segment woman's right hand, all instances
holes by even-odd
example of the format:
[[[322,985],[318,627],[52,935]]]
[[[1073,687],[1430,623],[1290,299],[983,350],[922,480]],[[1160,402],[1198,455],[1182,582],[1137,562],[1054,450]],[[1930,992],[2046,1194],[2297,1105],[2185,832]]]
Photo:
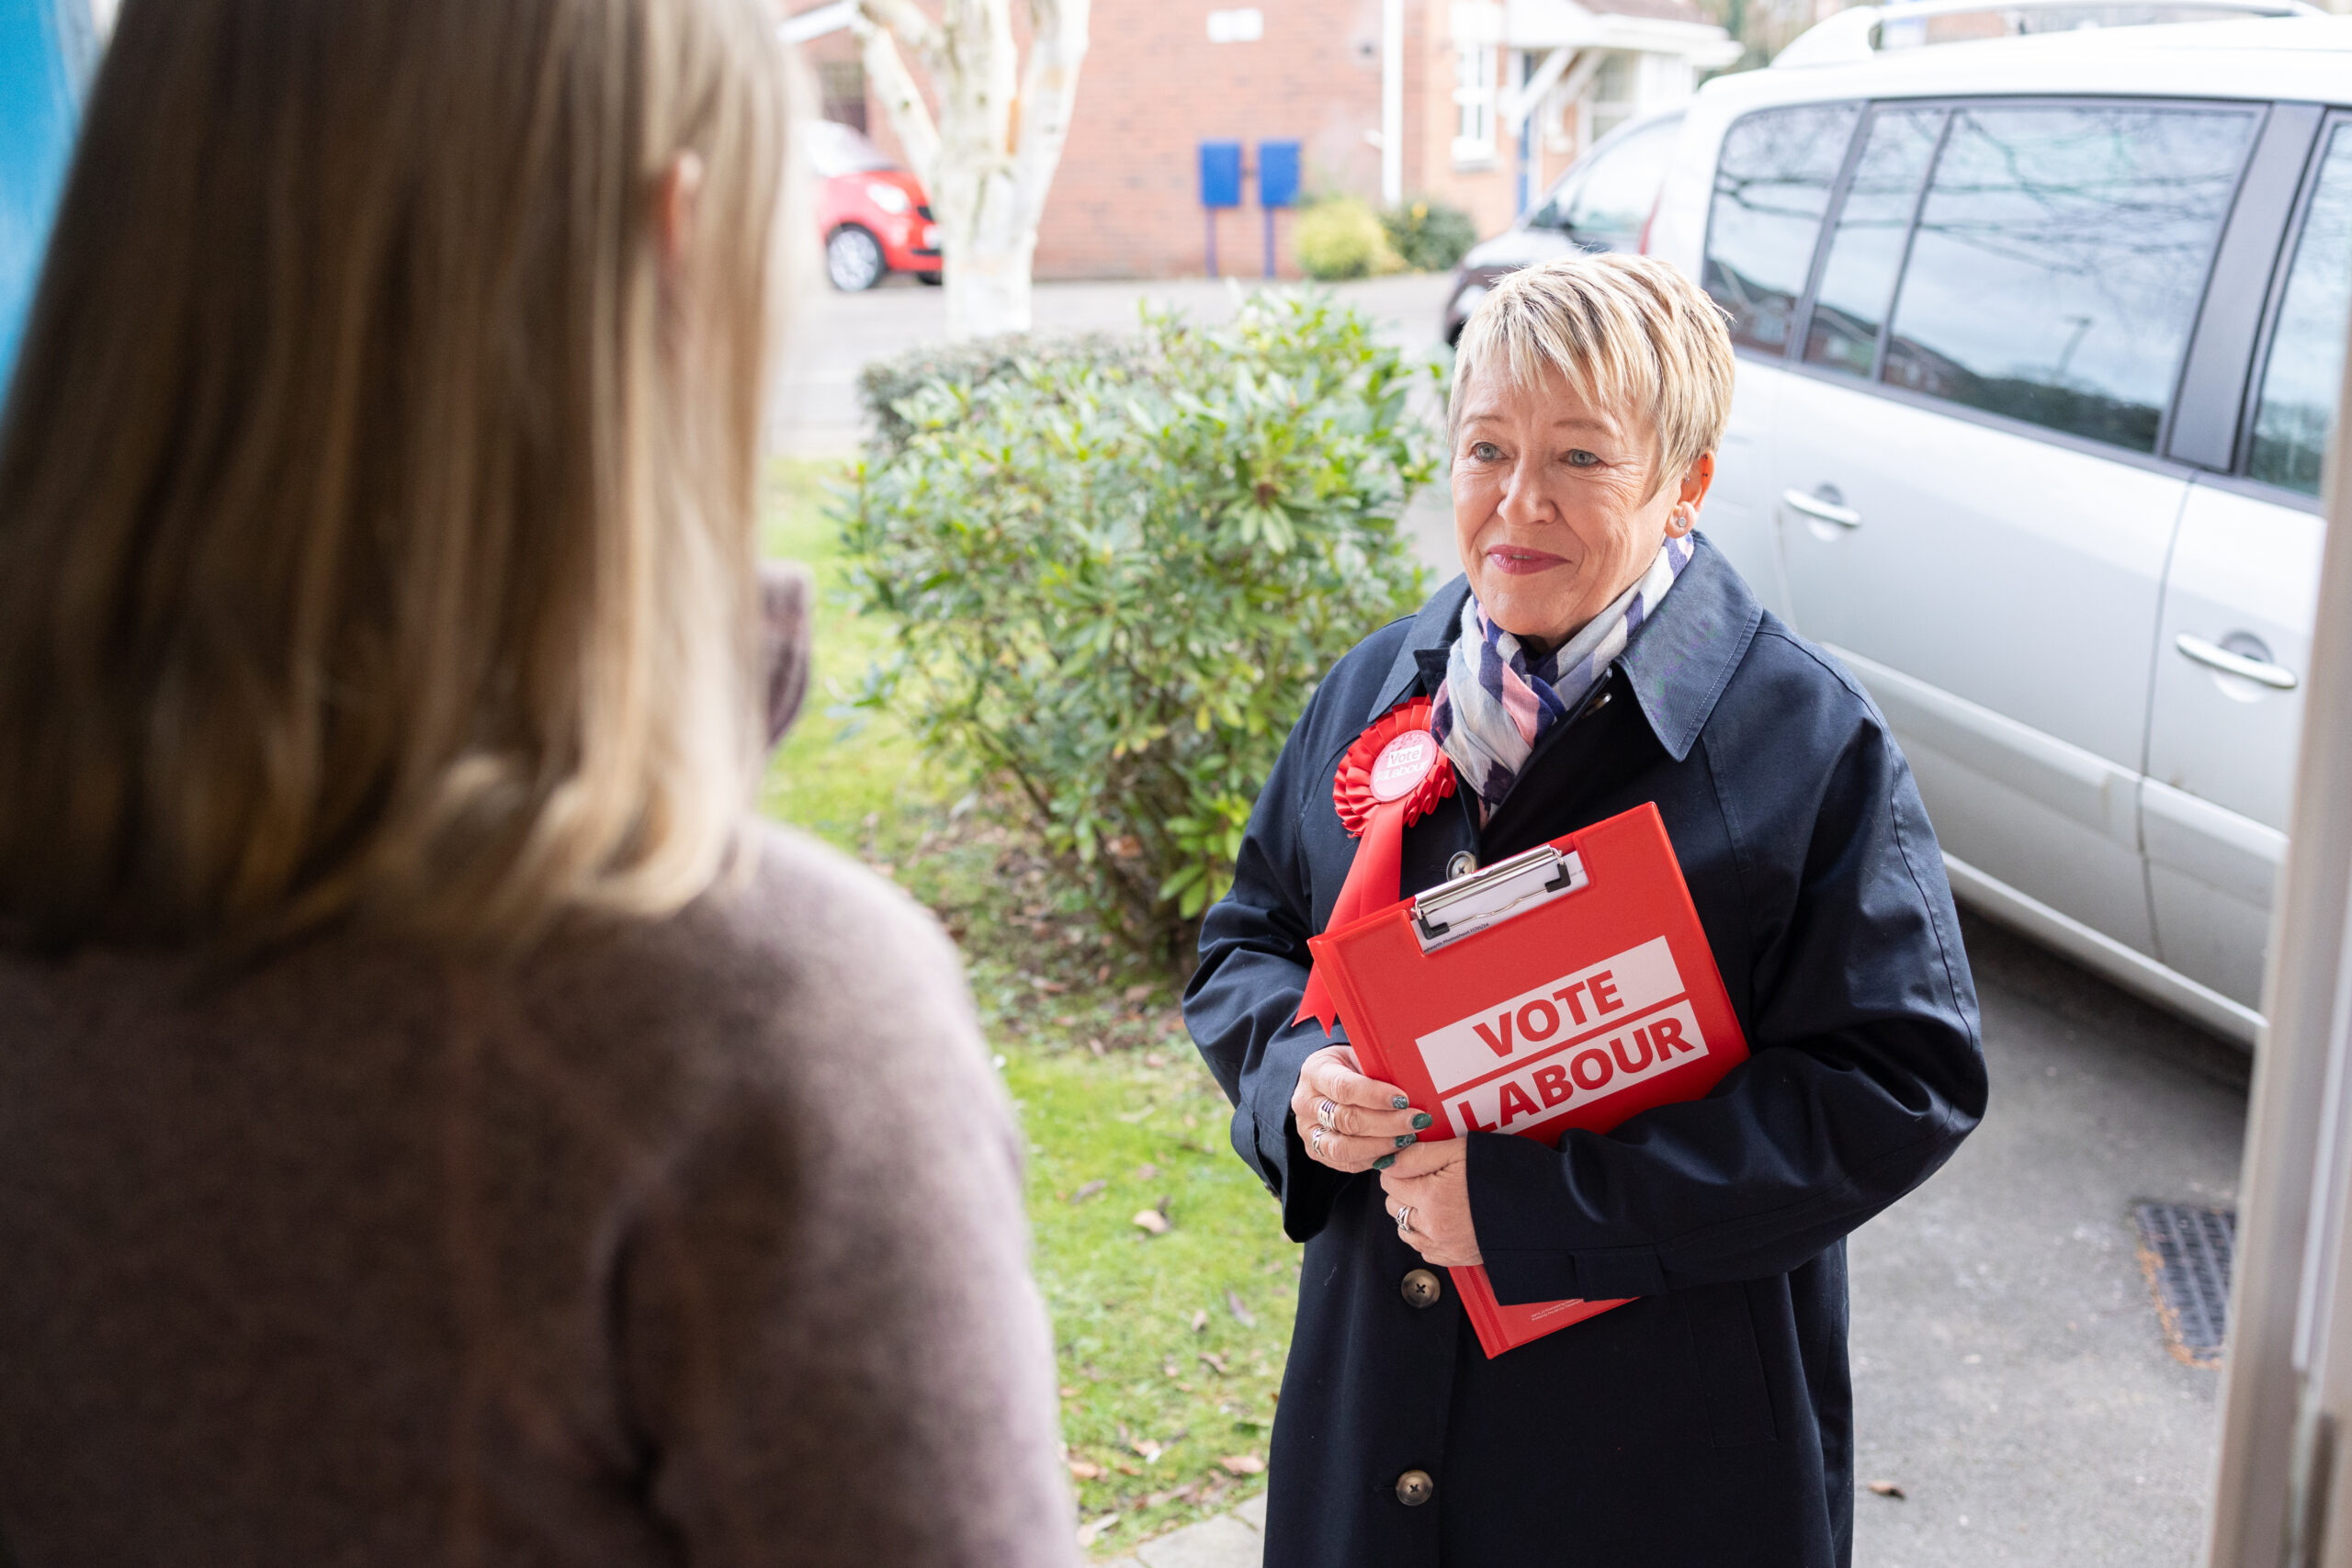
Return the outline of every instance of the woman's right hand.
[[[1363,1076],[1351,1047],[1336,1043],[1313,1053],[1303,1064],[1290,1106],[1310,1157],[1343,1174],[1389,1168],[1398,1149],[1417,1142],[1419,1130],[1431,1125],[1432,1117],[1411,1108],[1408,1097],[1396,1087]]]

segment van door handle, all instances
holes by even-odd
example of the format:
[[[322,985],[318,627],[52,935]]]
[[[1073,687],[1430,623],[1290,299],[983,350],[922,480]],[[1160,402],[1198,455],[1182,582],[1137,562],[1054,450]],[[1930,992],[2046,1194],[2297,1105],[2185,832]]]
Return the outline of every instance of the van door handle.
[[[1842,499],[1833,487],[1823,486],[1826,495],[1808,494],[1793,488],[1784,490],[1781,499],[1783,504],[1803,514],[1849,529],[1860,528],[1863,519],[1859,512],[1840,504]]]
[[[2274,690],[2286,691],[2296,689],[2300,680],[2294,671],[2278,664],[2243,655],[2192,634],[2182,633],[2176,639],[2177,650],[2190,660],[2221,671],[2241,677]]]

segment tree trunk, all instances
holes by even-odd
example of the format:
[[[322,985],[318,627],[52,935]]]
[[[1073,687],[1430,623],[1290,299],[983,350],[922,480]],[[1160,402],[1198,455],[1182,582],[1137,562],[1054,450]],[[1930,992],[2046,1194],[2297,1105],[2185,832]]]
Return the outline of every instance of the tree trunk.
[[[1028,331],[1032,324],[1032,268],[1039,220],[1067,137],[1079,72],[1088,43],[1089,0],[1029,0],[1033,39],[1025,70],[1022,69],[1011,34],[1010,0],[948,0],[936,24],[907,0],[860,0],[867,28],[867,66],[888,114],[931,197],[941,236],[949,336],[957,339]],[[892,37],[925,65],[941,107],[936,126],[908,75]]]

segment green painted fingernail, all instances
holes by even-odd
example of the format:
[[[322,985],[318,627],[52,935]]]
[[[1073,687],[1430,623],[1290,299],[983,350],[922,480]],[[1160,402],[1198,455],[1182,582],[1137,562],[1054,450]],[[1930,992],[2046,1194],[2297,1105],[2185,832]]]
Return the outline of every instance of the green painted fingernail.
[[[1418,1143],[1418,1134],[1412,1133],[1399,1134],[1395,1137],[1395,1144],[1396,1147],[1401,1148]]]
[[[1373,1168],[1377,1169],[1385,1169],[1394,1165],[1396,1157],[1393,1154],[1382,1156],[1374,1162]]]
[[[1425,1129],[1431,1125],[1433,1119],[1430,1113],[1424,1112],[1415,1112],[1411,1124],[1417,1130]]]
[[[1400,1110],[1408,1109],[1410,1103],[1408,1098],[1402,1096],[1392,1097],[1392,1109]]]

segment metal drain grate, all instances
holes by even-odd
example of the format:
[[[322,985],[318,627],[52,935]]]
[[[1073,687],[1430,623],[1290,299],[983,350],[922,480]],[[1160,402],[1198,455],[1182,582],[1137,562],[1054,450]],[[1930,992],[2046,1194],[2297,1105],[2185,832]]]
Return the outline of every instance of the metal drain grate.
[[[2193,1367],[2219,1367],[2225,1339],[2235,1225],[2233,1210],[2143,1202],[2133,1209],[2139,1259],[2148,1280],[2168,1347],[2177,1359]]]

